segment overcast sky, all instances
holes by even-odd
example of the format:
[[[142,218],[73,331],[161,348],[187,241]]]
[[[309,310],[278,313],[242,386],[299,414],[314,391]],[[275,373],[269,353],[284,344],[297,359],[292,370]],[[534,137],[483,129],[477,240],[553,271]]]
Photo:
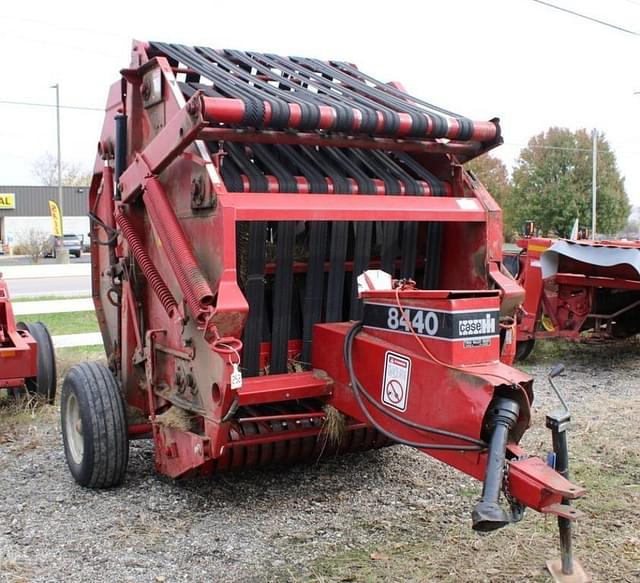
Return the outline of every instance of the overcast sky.
[[[603,130],[615,151],[631,202],[640,206],[640,94],[640,68],[638,64],[640,37],[569,15],[529,0],[460,0],[371,2],[323,0],[319,2],[290,1],[128,2],[84,2],[6,2],[2,5],[0,43],[4,72],[0,86],[0,100],[53,104],[56,96],[50,85],[60,83],[61,104],[103,109],[109,87],[129,61],[131,39],[155,40],[347,60],[381,80],[400,80],[411,94],[475,119],[501,118],[505,144],[494,152],[511,166],[530,137],[552,126]],[[0,184],[33,184],[32,163],[44,153],[56,151],[55,109],[0,103]],[[103,117],[100,111],[62,110],[62,160],[92,167]],[[640,31],[640,0],[549,0],[551,2],[632,31]]]

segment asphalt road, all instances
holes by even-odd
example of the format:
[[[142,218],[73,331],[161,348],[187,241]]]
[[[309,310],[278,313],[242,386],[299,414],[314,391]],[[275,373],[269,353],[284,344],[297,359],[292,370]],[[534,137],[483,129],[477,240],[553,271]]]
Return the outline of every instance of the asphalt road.
[[[66,295],[90,295],[91,291],[91,284],[89,276],[75,276],[62,276],[54,278],[35,278],[13,279],[7,280],[10,294],[13,299],[26,296]]]
[[[33,264],[27,256],[0,256],[0,273],[4,272],[4,278],[8,286],[11,297],[15,299],[27,296],[46,296],[50,295],[81,296],[90,295],[91,285],[88,265],[80,268],[80,264],[86,264],[90,263],[90,254],[86,253],[79,258],[71,258],[68,265],[59,265],[59,269],[55,268],[57,264],[55,259],[41,259],[38,264]]]
[[[0,255],[0,267],[6,266],[27,265],[31,265],[33,264],[29,257],[25,256],[18,256]],[[70,264],[83,263],[91,263],[91,255],[88,253],[83,253],[80,258],[70,257]],[[50,258],[41,258],[39,265],[56,264],[56,259]]]

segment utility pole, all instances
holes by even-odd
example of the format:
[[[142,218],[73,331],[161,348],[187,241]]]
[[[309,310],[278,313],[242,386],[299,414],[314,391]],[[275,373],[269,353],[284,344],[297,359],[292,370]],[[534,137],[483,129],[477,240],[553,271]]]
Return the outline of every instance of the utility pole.
[[[60,119],[59,84],[57,83],[50,88],[54,88],[56,92],[56,110],[57,132],[57,160],[58,182],[58,199],[57,201],[59,209],[61,230],[62,239],[56,244],[56,258],[58,263],[69,263],[69,256],[67,251],[64,247],[63,206],[62,172],[61,167],[61,142]]]
[[[591,239],[596,239],[596,210],[597,188],[597,131],[594,127],[592,134],[593,143],[592,156],[593,160],[592,161],[592,220]]]

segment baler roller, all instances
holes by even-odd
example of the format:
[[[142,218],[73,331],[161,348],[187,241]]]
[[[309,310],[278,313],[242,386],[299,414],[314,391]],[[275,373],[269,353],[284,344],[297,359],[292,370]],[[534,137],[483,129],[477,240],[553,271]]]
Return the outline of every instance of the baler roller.
[[[213,82],[213,86],[190,81],[192,90],[202,90],[205,94],[205,118],[215,123],[235,126],[280,129],[315,130],[384,136],[490,142],[499,138],[499,127],[495,121],[477,122],[412,97],[397,88],[363,75],[349,64],[335,62],[326,63],[318,60],[230,50],[216,51],[206,47],[189,47],[182,45],[153,42],[149,44],[150,53],[169,57],[174,64],[190,69],[189,78],[200,75]]]
[[[216,460],[215,471],[225,471],[276,464],[289,464],[312,461],[326,456],[381,448],[394,443],[374,429],[353,421],[345,426],[340,434],[330,434],[326,432],[326,413],[316,408],[310,403],[303,403],[296,406],[285,404],[263,406],[241,407],[231,424],[229,444],[222,456]]]

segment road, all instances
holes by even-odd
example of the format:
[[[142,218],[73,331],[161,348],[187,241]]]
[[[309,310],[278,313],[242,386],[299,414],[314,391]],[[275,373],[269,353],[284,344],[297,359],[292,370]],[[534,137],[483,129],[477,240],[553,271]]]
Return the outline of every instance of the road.
[[[13,279],[7,280],[8,288],[12,298],[16,299],[20,297],[31,296],[37,296],[58,295],[71,296],[75,295],[82,296],[90,295],[91,291],[91,284],[89,276],[75,276],[61,276],[54,278],[35,278]]]
[[[29,257],[25,256],[18,256],[0,255],[0,272],[3,266],[32,265],[33,264]],[[70,264],[87,263],[91,263],[91,255],[88,253],[83,253],[80,258],[70,257]],[[40,265],[46,265],[57,264],[56,260],[52,258],[41,258],[39,264]]]
[[[90,273],[90,264],[83,262],[77,262],[65,265],[44,263],[36,265],[8,264],[0,265],[0,269],[7,284],[12,298],[16,299],[21,297],[29,296],[66,295],[72,296],[79,295],[89,295],[91,290]]]

